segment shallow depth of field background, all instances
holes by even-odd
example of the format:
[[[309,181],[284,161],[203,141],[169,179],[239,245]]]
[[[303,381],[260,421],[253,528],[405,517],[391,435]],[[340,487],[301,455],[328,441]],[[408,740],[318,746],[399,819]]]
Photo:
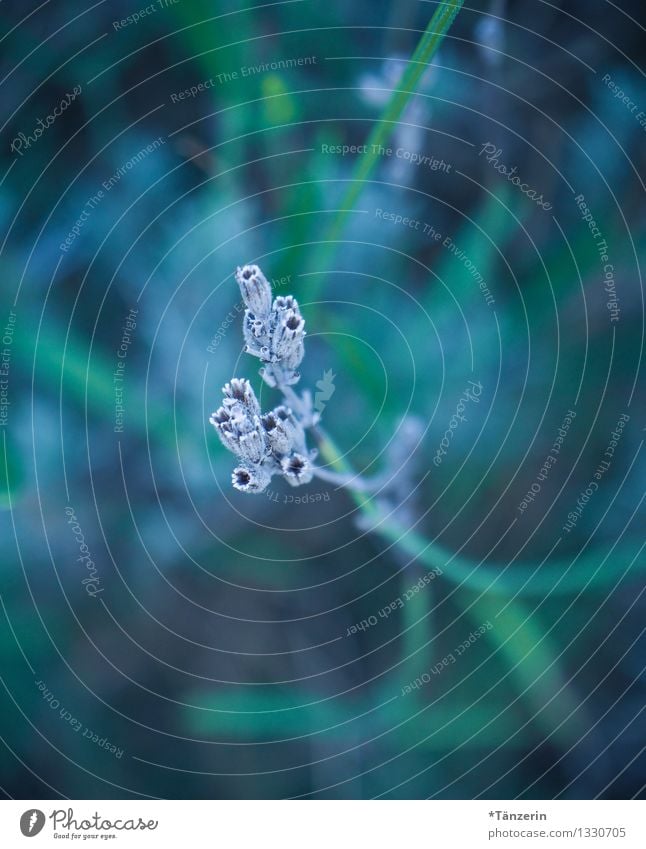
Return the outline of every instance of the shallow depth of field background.
[[[624,797],[644,795],[644,510],[643,302],[645,126],[644,11],[639,2],[473,2],[463,9],[390,136],[388,147],[342,221],[339,212],[361,157],[330,152],[332,145],[361,145],[382,116],[392,90],[438,4],[419,0],[249,3],[184,0],[158,4],[138,22],[114,25],[144,7],[131,2],[6,3],[2,4],[2,104],[0,191],[4,414],[1,439],[0,788],[9,797],[333,798]],[[412,488],[378,508],[385,521],[376,534],[348,494],[320,481],[295,491],[274,478],[270,496],[245,497],[229,487],[233,461],[207,422],[226,379],[247,375],[260,390],[256,361],[243,354],[235,266],[258,261],[281,293],[298,297],[308,328],[302,388],[332,378],[321,422],[354,467],[375,474],[405,412],[422,417],[426,433],[407,468],[414,468]],[[574,199],[581,193],[607,243],[617,301],[610,310],[598,245]],[[487,142],[553,209],[542,209],[499,173],[480,151]],[[432,462],[469,380],[482,385],[438,466]],[[569,409],[577,412],[557,459],[524,512],[518,507],[538,477]],[[609,464],[571,529],[563,528],[595,475],[622,415],[625,425]],[[10,149],[79,84],[82,90],[66,111],[20,152]],[[69,521],[72,509],[95,568],[89,573]],[[243,75],[242,69],[301,57],[303,62]],[[396,156],[398,149],[430,157],[437,169]],[[116,428],[116,385],[123,388],[123,429]],[[125,350],[120,348],[128,315],[136,317]],[[279,402],[264,386],[263,407]],[[212,79],[192,97],[177,94]],[[466,261],[490,290],[487,300]]]

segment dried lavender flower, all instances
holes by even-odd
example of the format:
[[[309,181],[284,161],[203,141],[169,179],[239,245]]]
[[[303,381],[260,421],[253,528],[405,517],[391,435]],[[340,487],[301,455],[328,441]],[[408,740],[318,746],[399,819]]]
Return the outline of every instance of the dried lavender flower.
[[[239,285],[243,299],[251,313],[258,319],[262,319],[269,315],[272,304],[272,297],[271,286],[260,269],[257,265],[246,265],[236,270],[236,279]]]
[[[292,393],[300,408],[298,416],[288,405],[280,405],[263,416],[257,398],[248,380],[234,378],[223,387],[223,404],[210,418],[224,446],[244,462],[234,470],[232,481],[235,487],[243,492],[262,492],[274,474],[281,474],[294,486],[309,482],[312,478],[311,460],[316,452],[308,452],[304,428],[314,421],[310,410],[312,397],[307,393],[300,399]],[[296,299],[290,295],[277,297],[272,301],[270,284],[257,265],[248,264],[238,268],[235,275],[247,308],[243,319],[243,331],[247,352],[259,358],[266,365],[260,372],[265,382],[286,392],[301,377],[296,370],[304,356],[305,323]]]
[[[239,401],[225,398],[225,402],[229,406],[223,406],[210,416],[210,420],[225,447],[247,462],[259,463],[270,451],[259,415]]]
[[[304,352],[302,341],[305,334],[304,329],[305,323],[299,312],[293,309],[278,311],[272,335],[272,351],[278,361],[296,363],[289,368],[294,368],[301,363]]]
[[[274,454],[280,456],[289,453],[293,447],[293,439],[285,423],[280,417],[276,415],[275,411],[271,411],[262,417],[262,421],[268,441]]]
[[[308,458],[300,453],[294,453],[291,455],[283,458],[281,462],[281,467],[285,478],[290,485],[297,486],[308,483],[312,480],[313,476],[312,468]]]
[[[216,430],[224,446],[229,450],[236,453],[236,446],[237,442],[231,426],[231,417],[229,411],[221,407],[211,415],[209,420]]]
[[[235,468],[232,474],[232,483],[234,487],[240,491],[247,493],[261,493],[269,483],[271,478],[270,472],[262,466],[256,465],[242,465]]]
[[[260,406],[252,387],[248,380],[233,378],[223,388],[224,399],[223,403],[225,407],[233,407],[237,403],[242,404],[251,414],[260,415]]]
[[[290,409],[281,405],[261,418],[272,452],[278,461],[285,455],[296,451],[306,453],[306,443],[304,426],[294,415]]]
[[[261,427],[258,427],[240,435],[238,442],[238,455],[242,460],[253,464],[257,464],[261,462],[269,452],[268,446],[265,440]]]
[[[259,402],[248,379],[232,378],[223,388],[223,403],[209,418],[224,446],[242,461],[231,474],[234,488],[247,493],[260,493],[266,488],[274,474],[282,475],[292,487],[309,483],[315,474],[323,479],[364,492],[382,490],[386,481],[397,476],[390,473],[369,481],[353,474],[344,475],[312,465],[318,452],[307,448],[306,428],[318,427],[321,403],[330,397],[329,387],[323,382],[318,382],[317,410],[313,406],[311,393],[306,390],[299,395],[291,387],[301,378],[297,369],[304,357],[305,322],[296,299],[290,295],[271,298],[271,287],[258,265],[246,265],[236,270],[236,279],[247,307],[243,321],[243,331],[247,352],[260,359],[265,365],[259,371],[265,383],[282,391],[284,403],[262,415]],[[401,464],[403,458],[393,455],[392,460]]]
[[[243,323],[243,333],[246,345],[246,352],[260,359],[267,367],[261,371],[261,376],[270,387],[294,385],[301,377],[296,370],[304,357],[305,323],[296,300],[293,296],[277,296],[271,304],[271,292],[269,284],[257,266],[247,265],[237,271],[236,276],[248,308],[245,312]]]

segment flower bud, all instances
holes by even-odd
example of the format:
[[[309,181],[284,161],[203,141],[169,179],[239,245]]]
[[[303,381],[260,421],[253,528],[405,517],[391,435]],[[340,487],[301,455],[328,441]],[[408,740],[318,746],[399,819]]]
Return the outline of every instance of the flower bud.
[[[242,465],[235,468],[232,474],[232,483],[234,487],[240,491],[247,493],[259,493],[263,491],[269,483],[271,479],[271,474],[264,467],[257,465]]]
[[[286,296],[277,296],[273,304],[273,311],[280,311],[288,309],[292,309],[299,312],[298,302],[291,294]]]
[[[236,279],[240,288],[242,296],[247,306],[255,318],[262,319],[268,317],[271,310],[272,302],[271,286],[260,269],[257,265],[246,265],[236,270]]]
[[[225,447],[237,455],[243,460],[250,463],[257,463],[267,456],[270,450],[259,415],[259,405],[248,381],[235,379],[224,387],[225,396],[224,405],[209,417]]]
[[[261,417],[267,440],[274,454],[283,455],[290,453],[294,448],[298,447],[297,442],[300,443],[298,431],[298,424],[288,408],[281,406]]]
[[[268,454],[268,445],[265,440],[264,434],[260,425],[260,420],[257,419],[258,425],[253,429],[239,435],[238,442],[238,447],[237,452],[242,460],[253,464],[258,463]]]
[[[237,453],[237,437],[234,433],[231,423],[231,416],[229,411],[223,407],[221,407],[210,416],[209,421],[213,425],[225,448],[234,453]]]
[[[291,380],[286,381],[288,384],[292,382],[296,383],[300,377],[299,373],[294,371],[296,370],[302,361],[305,353],[304,344],[302,339],[299,339],[291,346],[289,351],[283,358],[282,363],[286,369],[292,372]]]
[[[252,387],[248,380],[233,378],[223,388],[224,399],[223,403],[226,408],[230,408],[239,403],[248,410],[251,414],[260,415],[260,406]]]
[[[285,478],[290,485],[297,486],[308,483],[312,480],[313,474],[308,458],[301,454],[296,452],[291,455],[284,457],[281,462],[281,467]]]
[[[280,312],[272,336],[272,351],[278,361],[287,368],[292,369],[296,368],[302,360],[304,353],[303,339],[305,323],[300,313],[293,309],[288,309]]]

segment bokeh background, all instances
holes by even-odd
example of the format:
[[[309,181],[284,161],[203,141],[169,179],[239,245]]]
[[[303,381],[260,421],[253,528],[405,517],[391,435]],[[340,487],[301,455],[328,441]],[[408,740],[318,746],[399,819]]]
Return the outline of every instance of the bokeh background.
[[[643,307],[646,20],[641,2],[515,0],[467,3],[411,88],[405,66],[440,5],[429,0],[242,3],[225,0],[22,2],[2,2],[0,205],[3,337],[0,618],[0,786],[7,797],[30,798],[592,798],[644,796],[644,484]],[[274,478],[269,495],[247,496],[230,489],[232,461],[207,422],[230,376],[248,376],[260,392],[256,361],[243,355],[235,266],[258,261],[278,292],[297,296],[309,329],[302,387],[326,386],[322,425],[352,468],[377,474],[400,442],[402,417],[418,416],[424,432],[390,493],[364,503],[323,480],[293,491]],[[391,149],[362,174],[367,158],[329,146],[362,144],[377,131]],[[439,464],[432,463],[469,381],[480,385]],[[538,206],[486,159],[485,144],[552,208]],[[569,410],[576,412],[554,465],[539,477]],[[601,236],[591,232],[575,199],[582,193]],[[398,86],[406,91],[394,121],[387,111]],[[46,120],[66,96],[69,104],[52,122]],[[265,386],[263,407],[280,400]],[[612,265],[613,300],[603,278]],[[588,487],[605,459],[597,490]]]

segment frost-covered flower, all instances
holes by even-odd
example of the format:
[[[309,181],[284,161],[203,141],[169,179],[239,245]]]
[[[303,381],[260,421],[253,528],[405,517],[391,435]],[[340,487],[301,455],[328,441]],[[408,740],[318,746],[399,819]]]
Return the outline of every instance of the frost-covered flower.
[[[271,474],[264,466],[253,465],[242,465],[235,468],[232,474],[232,483],[234,487],[240,491],[253,494],[262,492],[270,482]]]
[[[268,452],[268,447],[265,441],[261,427],[255,427],[253,429],[241,434],[238,441],[238,454],[241,459],[249,463],[258,464],[264,459]]]
[[[222,389],[225,396],[221,407],[211,415],[210,420],[225,447],[247,462],[259,463],[270,451],[260,417],[260,410],[258,402],[248,381],[234,379]]]
[[[223,388],[223,405],[211,415],[210,420],[225,447],[243,462],[233,470],[232,485],[242,492],[257,493],[264,491],[273,474],[281,474],[292,487],[307,483],[313,478],[312,461],[317,453],[307,449],[305,430],[314,421],[310,393],[304,393],[301,399],[292,392],[290,397],[297,406],[298,413],[284,403],[263,415],[258,400],[248,379],[232,378]],[[272,302],[270,285],[258,266],[246,265],[237,269],[236,278],[246,305],[243,328],[247,352],[257,357],[265,364],[260,373],[267,384],[281,389],[286,396],[289,387],[298,381],[300,376],[296,370],[304,356],[305,323],[297,301],[293,296],[278,296]]]
[[[272,336],[272,350],[278,361],[283,362],[290,368],[294,368],[301,363],[304,353],[303,341],[305,324],[301,314],[291,309],[277,317]]]
[[[233,378],[223,388],[224,399],[223,403],[226,408],[233,408],[237,404],[242,404],[251,414],[260,415],[260,406],[252,387],[248,380]]]
[[[246,265],[236,270],[236,279],[240,287],[242,296],[250,312],[259,319],[263,319],[269,314],[272,304],[272,295],[271,286],[260,269],[257,265]]]
[[[278,457],[289,453],[294,448],[299,426],[290,410],[281,405],[265,415],[261,418],[267,439],[274,454]]]
[[[298,381],[300,375],[296,371],[304,356],[305,323],[296,300],[293,296],[278,296],[271,303],[271,288],[258,266],[248,265],[238,269],[236,276],[247,307],[243,321],[243,333],[246,345],[246,352],[260,359],[266,366],[260,374],[269,386],[292,385]]]
[[[231,423],[231,416],[229,411],[225,407],[221,407],[211,415],[209,420],[216,430],[225,448],[237,454],[237,437],[234,432]]]
[[[281,467],[285,478],[290,485],[297,486],[308,483],[312,480],[313,472],[308,457],[296,452],[283,458],[281,462]]]

